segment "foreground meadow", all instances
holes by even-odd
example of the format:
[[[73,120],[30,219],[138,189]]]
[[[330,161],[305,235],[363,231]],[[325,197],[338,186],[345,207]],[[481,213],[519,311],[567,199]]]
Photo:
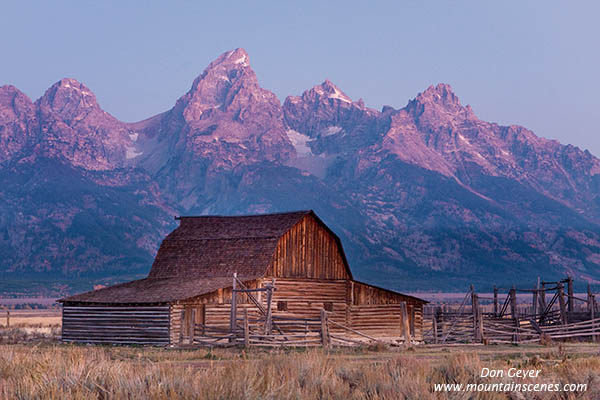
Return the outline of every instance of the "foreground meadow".
[[[129,347],[62,345],[49,336],[12,332],[0,346],[0,399],[171,399],[178,398],[195,399],[499,399],[600,399],[600,361],[597,344],[572,344],[541,346],[459,346],[455,347],[423,346],[407,350],[376,348],[290,350],[230,349],[205,349],[181,350],[141,347]],[[434,384],[446,383],[512,382],[587,383],[587,390],[575,392],[506,393],[434,392]],[[540,377],[523,379],[501,378],[480,378],[482,367],[506,370],[511,367],[522,369],[541,369]]]

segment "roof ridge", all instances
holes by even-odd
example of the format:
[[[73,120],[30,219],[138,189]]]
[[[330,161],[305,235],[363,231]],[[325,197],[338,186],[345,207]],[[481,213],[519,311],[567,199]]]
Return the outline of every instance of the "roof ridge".
[[[312,209],[308,210],[301,210],[293,211],[279,212],[260,214],[254,214],[232,215],[202,215],[180,216],[176,216],[175,219],[178,220],[185,218],[231,218],[254,217],[261,217],[268,216],[285,215],[300,214],[304,214],[315,213]]]
[[[173,242],[180,241],[197,241],[220,240],[228,240],[251,239],[277,239],[281,237],[280,235],[274,235],[270,236],[251,236],[229,237],[207,237],[203,238],[175,239],[170,239],[170,241],[175,241]]]

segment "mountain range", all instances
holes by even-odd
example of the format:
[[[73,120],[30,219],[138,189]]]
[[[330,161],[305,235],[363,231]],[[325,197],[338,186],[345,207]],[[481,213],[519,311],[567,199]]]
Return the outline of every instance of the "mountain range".
[[[92,91],[75,79],[61,79],[34,102],[12,85],[0,86],[0,294],[65,293],[142,276],[147,272],[162,238],[177,225],[174,216],[215,214],[230,215],[312,209],[341,237],[354,274],[362,280],[404,291],[427,290],[464,290],[470,282],[483,287],[561,277],[568,274],[585,283],[600,284],[600,160],[587,151],[537,136],[525,127],[500,125],[480,120],[469,106],[463,105],[447,83],[429,87],[399,110],[387,105],[379,111],[366,106],[363,100],[353,100],[329,80],[281,103],[276,95],[260,86],[243,48],[224,53],[211,63],[170,110],[140,122],[125,124],[101,109]]]

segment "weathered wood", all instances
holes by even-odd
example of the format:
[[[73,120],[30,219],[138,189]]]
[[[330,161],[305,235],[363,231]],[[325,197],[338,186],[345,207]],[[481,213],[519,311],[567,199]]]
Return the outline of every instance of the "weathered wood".
[[[237,273],[233,273],[232,294],[231,306],[230,323],[230,330],[232,331],[236,328],[237,312],[237,292],[236,288],[237,280]]]
[[[595,320],[595,311],[596,307],[595,296],[596,295],[592,294],[590,296],[590,318],[593,322]],[[597,327],[595,323],[592,323],[592,329],[598,334],[596,334],[592,336],[592,341],[597,342],[599,337],[600,337],[600,332],[596,332]]]
[[[573,282],[573,278],[569,276],[567,279],[567,283],[568,303],[568,312],[571,313],[574,311],[574,303]]]
[[[248,309],[246,308],[244,308],[244,346],[247,347],[249,346],[249,328],[248,313]]]
[[[323,309],[320,314],[321,318],[321,338],[322,344],[325,348],[329,347],[329,334],[328,329],[327,312]]]
[[[543,312],[546,308],[546,295],[545,284],[543,283],[541,283],[541,287],[538,299],[540,307],[540,312]]]
[[[538,299],[540,287],[540,278],[538,275],[536,286],[533,292],[532,311],[534,318],[536,317],[537,313]]]
[[[494,305],[493,312],[495,317],[498,317],[499,310],[498,295],[498,289],[494,284],[493,291],[493,297]]]
[[[411,338],[410,329],[408,321],[408,313],[407,309],[406,304],[407,303],[404,302],[400,303],[400,308],[402,317],[403,327],[403,335],[405,343],[408,345],[411,343]]]
[[[438,314],[439,308],[436,308],[436,310],[433,316],[432,322],[432,326],[434,343],[437,344],[438,342],[438,323],[437,323],[439,312]]]
[[[179,338],[179,343],[182,344],[184,339],[184,335],[183,324],[185,320],[185,310],[182,310],[181,313],[180,322],[181,320],[181,326],[179,330],[180,333]]]
[[[267,291],[267,300],[266,298],[267,303],[265,320],[264,333],[266,334],[270,334],[272,329],[272,305],[273,289],[274,285],[269,286],[270,290]]]
[[[513,285],[509,293],[510,299],[511,312],[511,316],[514,320],[518,320],[517,309],[516,289]]]
[[[560,315],[561,323],[564,325],[568,323],[567,311],[566,307],[564,294],[563,285],[562,283],[558,283],[557,287],[557,291],[560,310]]]

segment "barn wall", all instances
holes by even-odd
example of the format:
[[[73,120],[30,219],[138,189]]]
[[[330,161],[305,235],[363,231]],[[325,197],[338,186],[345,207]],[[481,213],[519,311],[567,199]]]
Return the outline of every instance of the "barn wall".
[[[327,280],[276,278],[275,283],[276,289],[273,294],[272,305],[272,315],[305,318],[320,318],[320,311],[327,306],[332,308],[328,315],[329,319],[364,333],[378,337],[402,339],[402,316],[399,302],[406,302],[411,333],[414,340],[422,340],[422,303],[412,298],[349,280]],[[230,323],[231,288],[224,288],[209,294],[173,304],[171,314],[171,343],[178,344],[181,338],[181,312],[185,309],[183,325],[185,338],[188,334],[192,308],[197,324],[201,321],[210,326],[228,328]],[[238,295],[238,317],[242,317],[244,308],[248,308],[251,318],[260,316],[258,310],[245,295]],[[269,278],[246,283],[249,288],[263,287],[273,280]],[[277,311],[278,302],[286,302],[287,311]],[[330,326],[331,333],[348,333],[341,328]],[[256,295],[261,304],[266,307],[266,295]]]
[[[355,306],[362,307],[366,310],[370,309],[366,306],[377,305],[390,305],[399,304],[404,301],[407,305],[407,310],[409,318],[409,324],[411,333],[416,340],[422,340],[423,312],[423,302],[414,298],[358,282],[350,282],[349,287],[350,303]],[[380,309],[385,309],[385,306]]]
[[[182,328],[183,330],[183,336],[187,337],[189,333],[190,320],[193,313],[196,324],[203,324],[216,327],[228,328],[230,323],[230,318],[232,295],[232,287],[227,288],[223,288],[213,292],[185,300],[174,302],[171,307],[170,318],[171,323],[170,344],[178,344],[182,337]],[[236,302],[241,306],[249,305],[250,301],[245,294],[238,294]],[[259,280],[251,280],[243,283],[249,288],[255,288],[260,284]],[[182,322],[182,311],[184,320]]]
[[[135,306],[99,305],[93,306],[87,305],[65,304],[63,308],[62,327],[62,341],[67,342],[135,344],[160,345],[167,345],[169,341],[169,305],[153,306]]]
[[[341,250],[333,236],[312,216],[307,215],[280,238],[272,261],[265,275],[277,278],[304,278],[327,279],[350,279],[340,250]]]

